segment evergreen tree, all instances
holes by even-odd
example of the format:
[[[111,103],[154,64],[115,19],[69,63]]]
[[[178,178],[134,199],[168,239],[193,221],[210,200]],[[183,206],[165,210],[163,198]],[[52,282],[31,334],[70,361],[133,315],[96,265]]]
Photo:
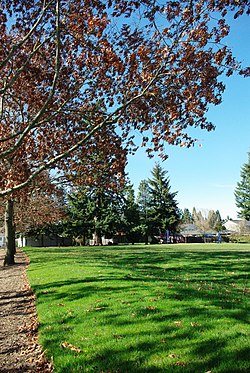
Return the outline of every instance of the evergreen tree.
[[[182,218],[181,216],[182,223],[192,223],[193,221],[192,215],[188,208],[184,208],[183,212],[182,213]]]
[[[192,222],[193,220],[194,224],[197,224],[197,222],[199,219],[198,218],[198,214],[195,207],[193,207],[192,214]]]
[[[241,181],[238,182],[235,191],[235,195],[236,205],[239,209],[238,216],[249,221],[250,221],[250,151],[248,154],[248,162],[242,166],[240,177],[241,175]]]
[[[177,203],[175,199],[177,192],[171,192],[170,181],[169,177],[167,175],[167,171],[162,168],[157,162],[156,164],[151,172],[152,176],[148,181],[149,186],[150,204],[150,208],[149,215],[151,219],[153,233],[156,235],[164,236],[167,229],[170,231],[175,231],[180,220],[180,214]]]
[[[69,196],[69,219],[68,226],[74,236],[81,236],[85,243],[86,238],[90,238],[94,235],[95,244],[100,245],[102,244],[102,236],[106,236],[108,238],[121,229],[122,223],[122,206],[121,199],[118,192],[110,189],[106,190],[89,186],[80,188],[76,192]]]
[[[88,194],[87,189],[82,187],[73,193],[68,195],[68,210],[67,219],[64,223],[64,231],[66,235],[74,237],[76,239],[81,236],[84,245],[86,244],[86,240],[91,237],[94,231],[94,215],[90,212],[94,210],[93,205],[88,198]]]
[[[123,225],[122,229],[125,234],[126,232],[126,237],[129,242],[134,243],[139,241],[140,237],[140,227],[139,229],[140,221],[140,216],[139,209],[138,205],[135,200],[135,193],[133,187],[130,182],[127,182],[121,193],[123,196]]]

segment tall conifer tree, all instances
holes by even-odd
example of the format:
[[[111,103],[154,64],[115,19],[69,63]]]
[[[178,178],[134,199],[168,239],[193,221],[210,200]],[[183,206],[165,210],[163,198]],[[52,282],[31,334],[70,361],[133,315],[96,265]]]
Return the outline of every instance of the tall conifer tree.
[[[151,205],[150,216],[152,221],[153,229],[154,233],[160,235],[164,235],[167,229],[171,231],[175,231],[180,219],[180,214],[177,202],[175,198],[178,192],[171,192],[170,180],[167,175],[167,171],[162,168],[157,162],[156,164],[151,172],[152,176],[149,180],[150,205]]]
[[[241,175],[241,181],[238,182],[235,191],[235,195],[236,205],[239,209],[238,216],[245,219],[249,221],[250,219],[250,151],[248,154],[248,162],[242,166],[240,177]]]

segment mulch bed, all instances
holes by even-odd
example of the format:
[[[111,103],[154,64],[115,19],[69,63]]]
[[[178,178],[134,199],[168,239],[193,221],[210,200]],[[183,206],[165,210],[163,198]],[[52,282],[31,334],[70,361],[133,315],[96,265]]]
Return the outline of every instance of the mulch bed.
[[[46,359],[43,351],[41,347],[38,343],[37,329],[38,325],[35,303],[35,297],[31,289],[27,278],[26,271],[28,264],[28,260],[24,253],[18,249],[15,258],[16,265],[3,268],[3,261],[5,253],[4,249],[0,248],[0,373],[21,373],[25,372],[34,373],[49,373],[53,372],[53,367]]]

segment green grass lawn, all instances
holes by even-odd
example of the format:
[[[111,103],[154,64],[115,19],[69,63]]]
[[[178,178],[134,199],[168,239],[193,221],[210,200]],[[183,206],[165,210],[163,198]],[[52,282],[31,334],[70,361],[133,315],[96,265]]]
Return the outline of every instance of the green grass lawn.
[[[37,298],[40,340],[49,359],[53,361],[56,373],[85,372],[113,373],[162,372],[191,372],[195,373],[216,372],[250,372],[250,330],[248,315],[248,273],[250,266],[250,244],[187,244],[185,245],[142,245],[111,247],[27,248],[25,250],[31,260],[28,272],[29,280]]]

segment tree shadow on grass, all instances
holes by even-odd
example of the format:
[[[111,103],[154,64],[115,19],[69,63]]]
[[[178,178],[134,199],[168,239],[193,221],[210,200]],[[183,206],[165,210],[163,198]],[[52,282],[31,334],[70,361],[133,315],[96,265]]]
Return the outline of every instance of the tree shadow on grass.
[[[248,252],[219,251],[171,252],[150,250],[120,251],[120,256],[115,249],[99,249],[84,256],[84,249],[80,258],[78,248],[77,265],[88,266],[96,262],[102,271],[97,277],[93,276],[56,281],[34,286],[38,299],[48,297],[51,302],[64,302],[69,308],[72,301],[84,301],[95,293],[102,302],[101,307],[91,307],[79,318],[71,319],[61,313],[61,318],[51,322],[54,329],[60,323],[66,326],[62,338],[70,338],[74,328],[74,324],[86,319],[97,322],[100,328],[111,327],[117,337],[104,346],[97,345],[91,354],[75,354],[74,362],[69,365],[66,361],[61,372],[82,372],[87,371],[96,372],[145,373],[168,372],[203,372],[215,369],[219,372],[247,372],[250,367],[247,362],[248,351],[245,345],[240,346],[241,336],[227,330],[227,326],[224,327],[225,334],[217,334],[216,325],[208,320],[223,321],[226,317],[234,325],[247,326],[248,315],[243,287],[246,280]],[[45,342],[45,347],[52,351],[60,346],[62,335],[59,327],[59,331],[55,330]],[[239,347],[228,353],[228,334],[238,343]],[[117,302],[122,303],[115,311],[109,308],[109,298],[117,297]],[[75,253],[71,250],[66,260],[73,265],[76,260]],[[155,324],[155,330],[147,332],[148,318]],[[135,317],[129,320],[124,318],[124,312],[135,312]],[[121,337],[116,331],[124,326],[128,329]],[[133,329],[137,337],[131,341],[128,331]],[[188,356],[184,353],[187,346],[189,350]],[[123,294],[124,302],[119,298],[119,294]],[[71,350],[61,353],[74,354]],[[198,323],[204,319],[204,325]],[[62,250],[59,256],[66,252]],[[138,333],[135,329],[140,326]],[[143,298],[138,302],[139,297]]]

